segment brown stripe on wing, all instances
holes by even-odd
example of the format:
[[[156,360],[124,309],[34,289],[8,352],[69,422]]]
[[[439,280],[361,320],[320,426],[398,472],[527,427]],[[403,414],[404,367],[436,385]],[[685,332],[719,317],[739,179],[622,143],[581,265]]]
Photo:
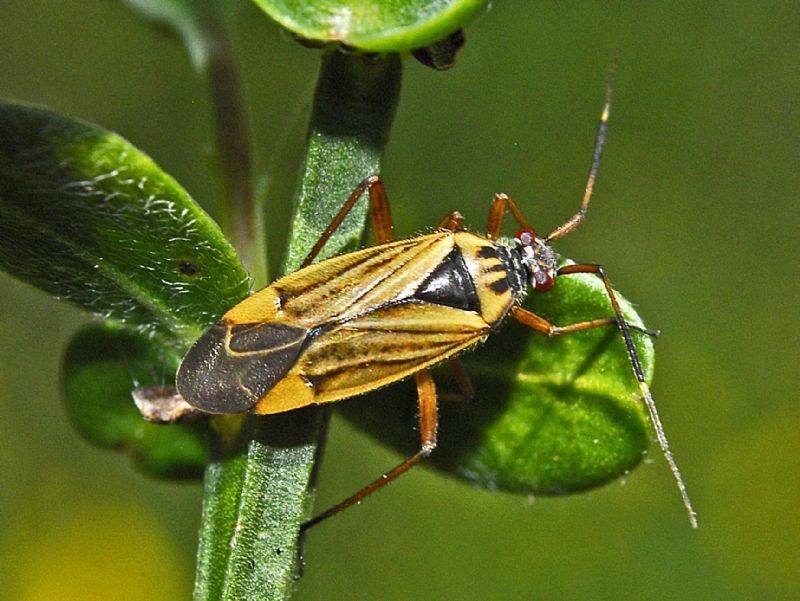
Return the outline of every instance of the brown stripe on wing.
[[[389,275],[376,280],[376,285],[366,290],[364,294],[339,316],[341,320],[351,319],[358,315],[373,311],[389,304],[411,298],[429,275],[437,269],[453,250],[454,237],[451,232],[438,232],[438,233],[424,237],[424,247],[422,242],[417,253],[406,252],[407,260]]]
[[[365,392],[404,378],[423,368],[436,364],[483,339],[491,330],[478,314],[448,307],[414,301],[380,309],[340,325],[319,335],[303,352],[292,372],[304,377],[314,389],[314,402],[327,402]]]
[[[338,341],[323,349],[315,349],[309,355],[311,362],[303,371],[304,376],[314,389],[316,402],[324,402],[347,397],[378,388],[411,375],[423,368],[437,363],[478,341],[483,336],[474,334],[449,333],[432,336],[428,333],[410,332],[388,336],[379,332],[359,332],[357,337]]]
[[[406,239],[337,256],[294,272],[258,291],[228,311],[222,319],[230,325],[271,321],[286,321],[309,328],[317,327],[333,319],[349,305],[347,292],[352,291],[357,299],[363,293],[358,290],[369,284],[368,274],[386,270],[387,264],[420,246],[419,239]]]
[[[333,320],[339,320],[395,300],[396,296],[391,296],[407,278],[406,266],[427,255],[428,249],[440,242],[444,234],[439,233],[374,247],[339,257],[311,266],[276,282],[274,286],[281,289],[284,299],[282,310],[294,322],[306,325],[314,324],[320,325]]]

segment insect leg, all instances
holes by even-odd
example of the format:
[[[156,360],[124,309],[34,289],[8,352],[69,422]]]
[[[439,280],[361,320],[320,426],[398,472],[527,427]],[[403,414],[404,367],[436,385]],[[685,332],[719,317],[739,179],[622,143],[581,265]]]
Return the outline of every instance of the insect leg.
[[[599,166],[607,132],[613,89],[614,64],[612,68],[607,80],[605,104],[601,116],[596,138],[592,161],[581,204],[580,210],[548,235],[545,239],[545,243],[559,238],[577,228],[586,216]]]
[[[516,306],[511,309],[511,316],[528,326],[533,328],[550,336],[567,334],[594,328],[611,325],[619,327],[618,319],[614,317],[599,318],[575,323],[564,326],[557,326],[542,317],[520,307]],[[660,332],[628,323],[627,327],[653,337],[659,336]]]
[[[340,225],[364,192],[368,191],[371,217],[376,238],[379,243],[391,241],[395,239],[388,201],[383,184],[379,176],[373,175],[366,178],[357,185],[340,210],[322,234],[304,261],[301,267],[305,267],[311,264],[331,236]]]
[[[510,210],[513,216],[522,227],[526,229],[532,229],[516,203],[512,198],[505,194],[496,194],[491,207],[487,224],[486,237],[491,240],[496,240],[499,236],[506,208]]]
[[[457,384],[463,399],[468,400],[474,398],[475,392],[466,368],[460,358],[456,358],[446,362]]]
[[[436,230],[449,230],[453,231],[459,229],[463,223],[464,219],[462,214],[458,211],[454,211],[446,217],[437,225]]]
[[[427,368],[415,374],[418,392],[419,412],[419,422],[421,447],[419,451],[394,468],[353,495],[303,524],[300,528],[303,532],[313,526],[359,502],[410,469],[431,453],[436,446],[438,421],[436,388],[431,373]]]
[[[379,244],[396,240],[387,194],[379,176],[372,176],[368,181],[367,187],[369,195],[369,210],[372,221],[373,230],[376,240]]]

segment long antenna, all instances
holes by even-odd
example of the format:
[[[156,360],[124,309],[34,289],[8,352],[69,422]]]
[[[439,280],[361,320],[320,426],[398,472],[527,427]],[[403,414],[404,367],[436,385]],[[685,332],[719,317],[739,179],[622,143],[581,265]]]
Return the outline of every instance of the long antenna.
[[[545,244],[561,237],[577,228],[585,218],[592,195],[594,185],[599,167],[607,132],[613,92],[613,79],[616,72],[616,58],[610,68],[606,84],[606,97],[597,132],[592,161],[580,208],[578,212],[545,237]]]
[[[690,500],[685,483],[670,448],[653,398],[645,379],[643,370],[630,331],[630,326],[623,316],[617,299],[603,268],[598,265],[567,265],[558,270],[559,275],[571,273],[595,273],[601,277],[615,312],[619,328],[623,336],[630,362],[639,385],[659,445],[676,483],[692,527],[698,528],[697,515]],[[561,237],[577,228],[585,218],[591,198],[605,142],[613,92],[613,81],[618,61],[615,55],[607,77],[605,102],[601,115],[588,177],[579,211],[548,235],[545,239],[545,244]]]
[[[652,395],[646,382],[644,372],[630,332],[630,326],[624,317],[617,299],[603,268],[598,266],[597,272],[601,277],[616,315],[619,328],[623,336],[630,362],[641,391],[658,443],[670,469],[677,486],[693,529],[698,527],[697,515],[690,500],[685,483],[672,453]]]
[[[642,379],[639,379],[639,387],[644,398],[651,422],[655,431],[658,443],[673,475],[685,507],[692,527],[697,529],[698,525],[697,514],[693,507],[685,484],[680,471],[674,459],[653,399],[648,386]]]
[[[692,527],[697,529],[698,525],[697,515],[693,507],[680,471],[671,452],[656,406],[649,388],[646,382],[643,368],[631,334],[631,326],[623,316],[619,302],[603,267],[596,264],[568,264],[558,269],[557,276],[580,273],[592,273],[598,275],[602,280],[616,317],[616,321],[623,338],[631,367],[637,380],[642,395],[659,445],[675,480]]]
[[[603,269],[599,268],[598,273],[602,278],[611,303],[617,317],[618,325],[623,337],[632,367],[645,403],[658,443],[665,458],[678,488],[692,528],[698,528],[697,515],[690,500],[685,483],[672,453],[654,400],[645,379],[644,372],[630,332],[630,326],[624,317],[613,289]]]

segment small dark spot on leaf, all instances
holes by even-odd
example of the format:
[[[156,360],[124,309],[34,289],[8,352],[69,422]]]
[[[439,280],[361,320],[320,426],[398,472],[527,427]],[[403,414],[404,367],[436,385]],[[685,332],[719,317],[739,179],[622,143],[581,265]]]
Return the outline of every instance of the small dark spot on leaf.
[[[189,261],[184,261],[179,262],[179,270],[185,275],[189,276],[193,276],[197,274],[200,270],[199,266]]]

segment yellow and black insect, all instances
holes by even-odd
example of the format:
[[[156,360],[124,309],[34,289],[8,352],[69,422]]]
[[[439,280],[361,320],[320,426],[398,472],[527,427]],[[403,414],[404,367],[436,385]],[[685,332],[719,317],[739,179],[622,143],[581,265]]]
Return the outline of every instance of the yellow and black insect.
[[[605,138],[612,90],[609,84],[588,179],[579,212],[543,238],[534,233],[515,202],[504,194],[495,195],[484,236],[462,229],[463,216],[454,211],[432,233],[396,241],[383,184],[377,176],[367,178],[357,186],[297,272],[287,275],[233,307],[195,343],[184,359],[177,374],[177,387],[188,403],[209,413],[253,412],[257,414],[273,414],[355,396],[414,375],[418,387],[421,448],[417,453],[353,496],[307,523],[306,527],[348,507],[412,467],[436,448],[437,396],[429,368],[479,344],[509,316],[550,336],[610,325],[619,327],[659,442],[677,482],[693,524],[695,519],[681,476],[671,454],[629,330],[651,331],[626,323],[604,269],[599,265],[558,265],[558,257],[549,244],[574,229],[583,221],[589,204]],[[577,273],[594,273],[602,279],[615,315],[558,327],[519,305],[528,291],[546,292],[558,277]],[[363,193],[367,191],[377,245],[312,264],[320,250]],[[498,240],[506,208],[521,225],[512,247]],[[460,375],[461,388],[469,396],[468,378]]]

